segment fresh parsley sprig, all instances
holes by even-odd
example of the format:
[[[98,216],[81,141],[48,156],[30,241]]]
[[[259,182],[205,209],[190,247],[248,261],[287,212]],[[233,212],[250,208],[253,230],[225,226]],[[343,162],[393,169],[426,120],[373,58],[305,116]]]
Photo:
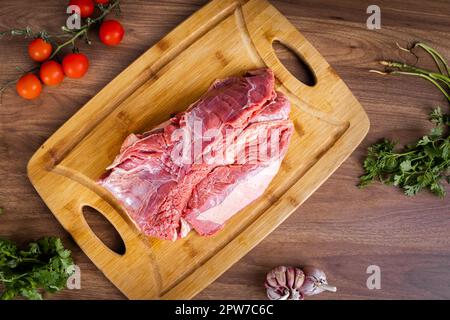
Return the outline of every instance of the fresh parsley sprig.
[[[442,112],[441,108],[436,107],[430,115],[430,120],[434,125],[430,133],[422,137],[419,141],[412,145],[404,147],[401,151],[396,150],[397,143],[386,139],[369,147],[366,159],[363,164],[365,174],[360,177],[360,187],[364,187],[377,180],[385,184],[393,185],[402,188],[407,196],[415,195],[423,189],[427,189],[439,197],[445,197],[443,181],[450,183],[450,138],[448,134],[450,123],[450,115]],[[415,76],[423,78],[434,84],[450,102],[450,71],[448,63],[436,50],[423,43],[416,43],[409,49],[399,47],[405,51],[412,53],[414,48],[420,48],[429,54],[436,64],[438,72],[431,71],[396,61],[380,61],[386,67],[385,73],[375,70],[370,71],[385,75],[389,74]]]
[[[67,280],[74,271],[74,265],[70,251],[64,248],[61,239],[53,237],[45,237],[29,244],[27,250],[19,250],[16,244],[8,240],[4,240],[0,239],[0,281],[3,285],[4,289],[0,296],[1,299],[6,300],[13,299],[18,296],[22,296],[29,299],[38,300],[42,300],[42,290],[52,293],[56,292],[66,287]]]

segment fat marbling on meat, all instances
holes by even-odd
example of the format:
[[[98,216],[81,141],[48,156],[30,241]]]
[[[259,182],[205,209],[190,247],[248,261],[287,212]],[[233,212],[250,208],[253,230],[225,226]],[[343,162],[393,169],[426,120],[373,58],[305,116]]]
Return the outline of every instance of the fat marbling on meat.
[[[261,196],[279,169],[288,147],[293,128],[289,115],[290,103],[282,93],[274,90],[274,75],[270,69],[259,69],[247,72],[243,77],[232,77],[215,81],[204,95],[186,110],[154,129],[142,134],[131,134],[124,140],[119,153],[98,183],[104,187],[120,202],[136,225],[144,234],[162,239],[175,240],[185,236],[192,228],[201,235],[212,235],[221,229],[229,218],[256,199]]]

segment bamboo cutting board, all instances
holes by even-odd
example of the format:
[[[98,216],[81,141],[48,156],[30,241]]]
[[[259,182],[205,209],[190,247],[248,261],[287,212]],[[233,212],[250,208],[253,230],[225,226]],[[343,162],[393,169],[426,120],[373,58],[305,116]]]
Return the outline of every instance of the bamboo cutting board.
[[[35,188],[59,221],[93,262],[129,299],[189,299],[213,281],[242,257],[280,224],[328,178],[358,145],[368,131],[369,121],[361,106],[343,82],[310,43],[290,24],[286,18],[265,0],[236,1],[230,0],[214,0],[198,11],[140,57],[94,97],[37,150],[28,165],[28,175]],[[221,232],[211,237],[201,237],[192,230],[186,238],[173,242],[147,237],[139,233],[118,202],[107,192],[95,183],[119,151],[121,143],[128,134],[144,132],[166,120],[173,114],[184,110],[205,92],[214,79],[243,74],[243,72],[265,66],[274,70],[279,90],[287,94],[293,106],[291,114],[295,129],[287,154],[278,173],[263,196],[233,217]],[[92,231],[82,213],[85,206],[93,208],[105,216],[117,230],[125,243],[126,251],[123,255],[111,251]],[[317,83],[313,86],[307,86],[290,74],[277,57],[271,45],[276,39],[292,50],[312,69]]]

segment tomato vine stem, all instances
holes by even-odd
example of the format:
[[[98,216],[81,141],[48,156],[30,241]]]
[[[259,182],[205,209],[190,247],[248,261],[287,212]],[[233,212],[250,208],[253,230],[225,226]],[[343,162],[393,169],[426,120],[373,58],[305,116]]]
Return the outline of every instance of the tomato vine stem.
[[[69,45],[72,45],[74,51],[76,48],[76,40],[82,37],[84,37],[87,43],[90,44],[90,41],[87,35],[91,27],[92,26],[101,22],[112,10],[116,9],[118,14],[120,14],[120,0],[111,0],[108,5],[97,5],[101,12],[99,16],[93,19],[88,17],[84,25],[77,29],[70,29],[66,26],[62,26],[61,29],[64,33],[52,35],[45,30],[41,30],[40,32],[34,32],[31,27],[28,26],[22,29],[16,28],[0,32],[0,39],[8,35],[15,38],[16,36],[28,38],[41,38],[46,41],[52,43],[55,49],[46,61],[53,59],[61,50]],[[18,79],[14,79],[5,83],[5,84],[0,87],[0,106],[2,103],[2,97],[5,90],[18,81]],[[34,72],[40,68],[37,66],[29,70],[25,71],[21,70],[23,74]],[[67,38],[71,37],[60,45],[56,39]]]
[[[4,91],[12,85],[14,85],[18,80],[19,79],[15,79],[7,82],[2,86],[0,88],[0,106],[2,103],[3,95]],[[24,70],[16,67],[20,72],[21,70],[21,76],[31,72],[33,72],[39,69],[39,67],[34,67],[28,70]]]
[[[58,52],[62,49],[68,45],[72,44],[72,47],[75,48],[75,41],[79,38],[83,36],[87,37],[87,33],[92,25],[94,25],[102,21],[105,17],[108,14],[116,7],[118,6],[120,1],[113,1],[108,7],[99,7],[102,11],[101,15],[93,19],[88,18],[86,24],[82,26],[78,29],[73,30],[63,26],[62,30],[70,34],[75,34],[70,39],[56,47],[49,59],[50,60],[55,57]]]

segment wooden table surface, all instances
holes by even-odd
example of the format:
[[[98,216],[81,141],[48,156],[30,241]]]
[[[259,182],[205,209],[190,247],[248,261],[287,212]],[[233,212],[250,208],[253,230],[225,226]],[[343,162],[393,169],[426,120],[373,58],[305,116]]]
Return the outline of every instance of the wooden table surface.
[[[450,60],[450,1],[426,1],[416,0],[376,1],[381,9],[381,30],[368,30],[366,26],[366,9],[373,1],[336,0],[274,1],[272,2],[296,26],[333,66],[365,108],[371,121],[371,129],[366,139],[348,159],[291,217],[247,255],[195,298],[202,299],[265,299],[264,280],[265,272],[277,265],[315,265],[325,270],[330,281],[339,288],[337,294],[321,294],[317,299],[450,299],[450,195],[442,200],[426,192],[409,199],[396,189],[376,184],[364,190],[355,187],[362,172],[361,164],[367,147],[384,136],[394,138],[403,143],[412,142],[429,130],[428,112],[436,105],[448,108],[442,96],[432,85],[412,78],[384,77],[368,73],[369,69],[377,67],[375,60],[382,58],[408,58],[405,53],[399,53],[395,46],[396,41],[405,45],[409,41],[422,40],[434,46]],[[5,92],[0,110],[0,205],[5,211],[0,217],[0,236],[24,243],[45,235],[60,236],[72,251],[76,262],[81,268],[81,290],[67,290],[48,297],[52,299],[121,299],[125,298],[96,268],[61,227],[30,184],[26,174],[26,164],[33,153],[47,138],[116,75],[173,28],[204,4],[204,0],[182,1],[122,1],[123,16],[121,20],[126,30],[126,37],[119,47],[107,48],[97,41],[90,47],[83,44],[81,48],[91,59],[89,74],[81,80],[66,80],[57,88],[45,88],[44,93],[37,101],[22,101],[11,88]],[[44,28],[55,33],[65,20],[65,0],[36,1],[31,7],[28,1],[2,0],[0,6],[0,30],[29,25],[37,30]],[[0,44],[0,84],[18,76],[17,65],[25,69],[33,66],[26,54],[26,41],[19,39],[1,39]],[[369,290],[366,286],[366,267],[377,264],[381,269],[381,290]],[[113,245],[117,243],[101,218],[93,215],[89,220],[95,229]],[[296,62],[281,48],[278,54],[286,64],[294,66]]]

